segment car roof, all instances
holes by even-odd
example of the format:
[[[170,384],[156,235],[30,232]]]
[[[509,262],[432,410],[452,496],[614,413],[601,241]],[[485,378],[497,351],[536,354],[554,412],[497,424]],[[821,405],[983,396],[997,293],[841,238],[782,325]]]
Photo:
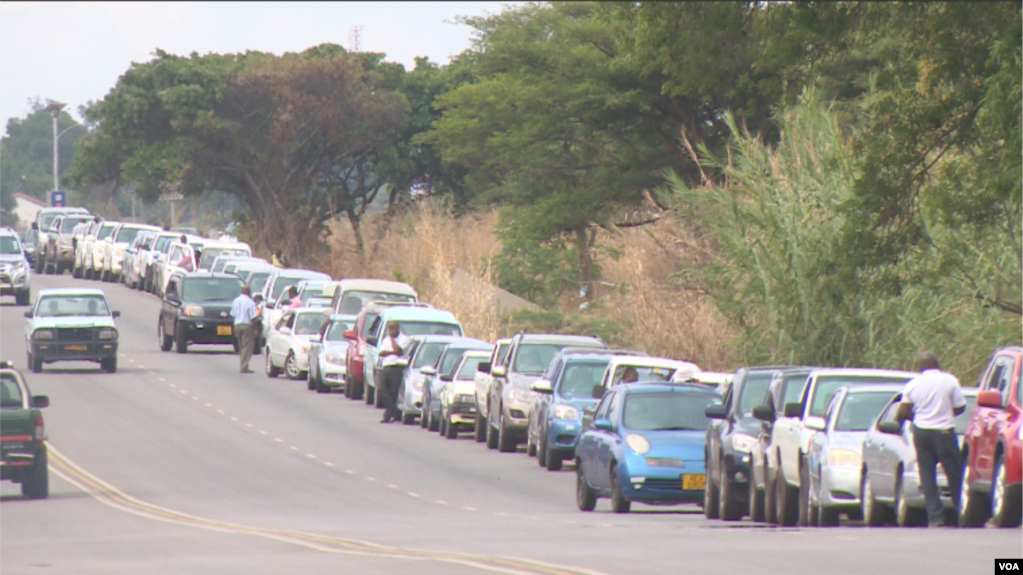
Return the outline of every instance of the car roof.
[[[691,391],[695,391],[712,395],[720,395],[714,388],[706,385],[683,382],[671,383],[673,382],[634,382],[632,383],[622,383],[610,388],[613,390],[620,390],[627,394],[638,393],[650,393],[670,391],[686,392]]]
[[[323,277],[330,279],[329,275],[325,273],[316,271],[298,268],[288,268],[284,269],[278,269],[278,272],[274,275],[278,278],[291,279],[297,279],[301,278],[308,279],[317,279]]]
[[[607,344],[595,336],[588,336],[568,334],[520,334],[520,343],[553,343],[557,344],[562,343],[576,344],[572,347],[602,347],[607,350]],[[586,344],[600,344],[600,346]]]
[[[204,246],[206,248],[232,248],[236,249],[241,248],[245,248],[251,251],[251,247],[246,243],[238,241],[229,241],[206,239]]]
[[[849,394],[888,392],[898,393],[904,389],[904,385],[892,384],[869,384],[871,385],[851,386],[845,386],[839,389],[846,389]]]
[[[406,283],[388,280],[372,279],[345,279],[339,281],[339,286],[342,291],[371,291],[404,295],[410,295],[418,297],[418,295],[414,288]]]
[[[324,316],[325,319],[330,319],[326,312],[331,311],[321,307],[300,307],[288,310],[284,313],[293,312],[296,314],[305,314],[314,312],[319,313]]]
[[[450,312],[433,308],[429,308],[406,306],[395,306],[383,309],[380,313],[380,317],[387,320],[408,320],[445,321],[457,324],[459,323],[453,314]]]
[[[448,343],[462,338],[462,336],[458,336],[441,334],[424,334],[422,335],[408,336],[413,340],[422,343]]]
[[[330,316],[330,321],[353,321],[353,322],[357,319],[357,315],[347,314],[334,314]]]
[[[490,352],[486,350],[481,350],[473,349],[467,351],[463,356],[463,358],[472,357],[477,357],[490,358]]]
[[[611,358],[611,363],[617,366],[622,365],[641,367],[666,368],[678,368],[687,365],[695,365],[694,363],[686,361],[660,357],[640,356],[628,355],[630,356],[616,356]]]
[[[216,272],[205,271],[183,272],[179,270],[175,272],[175,276],[179,274],[185,278],[194,278],[198,277],[207,278],[216,278],[231,279],[241,281],[238,276],[232,273]]]
[[[136,228],[145,231],[158,231],[162,229],[155,225],[138,223],[124,222],[121,227]]]
[[[105,293],[103,290],[95,288],[50,288],[39,290],[37,297],[52,295],[99,295],[105,297]]]
[[[465,336],[456,336],[456,338],[451,341],[446,349],[484,349],[484,348],[492,351],[493,345],[488,342],[474,338]]]
[[[827,368],[823,369],[816,369],[810,372],[818,377],[839,376],[868,377],[876,376],[885,377],[899,377],[904,376],[911,378],[918,376],[919,372],[898,371],[892,370],[861,368]]]

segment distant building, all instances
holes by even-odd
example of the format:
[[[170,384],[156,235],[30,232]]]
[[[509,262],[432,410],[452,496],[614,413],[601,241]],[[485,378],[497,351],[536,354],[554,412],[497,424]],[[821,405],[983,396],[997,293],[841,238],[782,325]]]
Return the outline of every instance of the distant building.
[[[12,195],[16,204],[13,212],[18,218],[17,227],[22,230],[28,229],[35,220],[38,213],[41,209],[47,206],[46,202],[22,192],[18,192]]]

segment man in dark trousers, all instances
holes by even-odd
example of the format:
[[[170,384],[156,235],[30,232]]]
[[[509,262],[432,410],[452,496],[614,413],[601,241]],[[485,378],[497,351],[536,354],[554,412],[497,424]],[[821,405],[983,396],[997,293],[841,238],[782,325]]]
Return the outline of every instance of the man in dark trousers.
[[[382,394],[381,399],[386,409],[381,423],[387,423],[400,420],[401,415],[396,406],[396,400],[401,381],[404,365],[401,358],[411,342],[408,336],[400,332],[399,323],[391,321],[387,326],[388,334],[380,345],[379,354],[382,358],[381,363],[383,370],[381,376],[381,388],[376,391]]]
[[[911,419],[913,427],[913,437],[920,483],[925,497],[929,526],[934,527],[944,526],[944,512],[936,477],[936,466],[939,461],[947,478],[955,508],[958,512],[960,504],[961,470],[958,440],[955,431],[955,417],[965,411],[966,403],[958,379],[952,374],[940,371],[937,358],[933,353],[926,351],[917,356],[921,374],[908,382],[904,390],[900,413],[902,420]]]

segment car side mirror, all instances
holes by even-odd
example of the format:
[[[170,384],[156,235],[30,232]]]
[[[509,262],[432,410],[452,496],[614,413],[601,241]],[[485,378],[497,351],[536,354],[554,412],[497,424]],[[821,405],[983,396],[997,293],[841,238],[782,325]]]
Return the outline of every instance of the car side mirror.
[[[356,336],[354,330],[350,329],[343,331],[343,337],[348,340],[352,340],[352,341],[356,340]]]
[[[491,364],[488,362],[483,362],[479,364],[478,365],[478,371],[484,373],[490,373],[491,371]]]
[[[727,416],[727,411],[724,405],[718,404],[714,404],[709,406],[705,409],[704,415],[708,418],[713,419],[725,419]]]
[[[491,374],[495,377],[505,377],[507,374],[507,370],[506,366],[493,366],[491,369]]]
[[[789,403],[785,405],[783,413],[785,417],[794,417],[799,418],[802,414],[802,403]]]
[[[752,411],[753,417],[759,420],[767,422],[773,422],[775,418],[775,411],[769,405],[763,404],[754,407]]]
[[[1003,408],[1002,401],[1000,392],[992,390],[987,390],[983,391],[980,391],[977,396],[976,404],[983,407],[996,408]]]
[[[44,395],[39,395],[35,396],[32,396],[32,403],[33,407],[38,408],[45,408],[49,406],[49,400],[48,396]]]
[[[281,328],[280,327],[279,332],[284,335],[290,335],[292,334],[292,330],[289,326],[285,326]]]
[[[440,380],[445,382],[449,382],[453,381],[453,374],[444,374],[440,376]]]
[[[311,336],[310,337],[310,342],[317,343],[321,343],[322,341],[322,336],[318,333]]]
[[[111,312],[111,314],[113,318],[117,318],[121,316],[121,312],[119,310],[115,310]]]
[[[436,375],[437,372],[433,366],[425,366],[420,369],[420,373],[430,376]]]
[[[366,342],[368,345],[377,346],[378,341],[376,337],[366,337]]]
[[[882,421],[877,424],[877,428],[880,432],[889,434],[898,435],[902,435],[902,426],[900,423],[892,421]]]
[[[594,399],[602,399],[604,395],[605,391],[603,386],[598,384],[593,387],[591,391],[591,397]]]
[[[545,379],[540,379],[535,381],[530,385],[530,389],[535,392],[542,393],[552,393],[553,389],[550,381]]]
[[[601,418],[603,419],[597,419],[593,421],[593,428],[602,430],[607,431],[613,431],[613,426],[610,420]]]
[[[824,431],[826,428],[826,422],[823,417],[817,416],[808,416],[804,422],[804,426],[809,429],[820,431]]]
[[[27,318],[31,319],[33,316],[33,310],[29,310],[24,312],[24,317]]]

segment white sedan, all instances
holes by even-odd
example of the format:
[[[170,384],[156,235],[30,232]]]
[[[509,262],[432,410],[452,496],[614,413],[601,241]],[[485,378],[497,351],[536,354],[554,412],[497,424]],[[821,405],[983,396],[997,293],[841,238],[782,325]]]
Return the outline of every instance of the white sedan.
[[[326,310],[313,308],[299,308],[292,310],[287,310],[276,324],[272,324],[266,336],[265,356],[266,360],[266,373],[268,377],[277,377],[283,369],[287,377],[294,380],[306,379],[309,365],[310,338],[318,333],[329,317]]]

